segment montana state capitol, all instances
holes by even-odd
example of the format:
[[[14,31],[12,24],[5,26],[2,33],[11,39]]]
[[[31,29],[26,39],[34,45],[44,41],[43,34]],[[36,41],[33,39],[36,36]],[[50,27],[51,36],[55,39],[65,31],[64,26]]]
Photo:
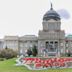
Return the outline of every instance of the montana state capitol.
[[[33,47],[33,45],[36,45],[38,49],[38,55],[43,55],[43,54],[45,50],[45,53],[49,56],[61,56],[61,54],[63,54],[68,51],[71,51],[72,53],[72,35],[65,36],[65,31],[63,30],[61,30],[61,19],[59,14],[53,9],[52,4],[50,10],[45,13],[43,17],[43,22],[42,23],[43,29],[41,30],[39,30],[38,36],[32,35],[26,35],[21,37],[17,36],[6,36],[2,39],[0,39],[0,49],[2,49],[6,47],[7,45],[7,47],[17,51],[20,53],[25,54],[25,51],[28,49]]]

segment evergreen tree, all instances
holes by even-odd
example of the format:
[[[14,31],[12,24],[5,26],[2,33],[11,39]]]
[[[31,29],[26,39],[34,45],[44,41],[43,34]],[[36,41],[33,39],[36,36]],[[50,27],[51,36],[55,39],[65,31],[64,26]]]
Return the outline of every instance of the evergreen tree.
[[[37,47],[34,45],[32,49],[32,54],[33,56],[37,56],[38,52]]]
[[[28,56],[32,55],[32,53],[31,49],[28,49],[27,52]]]

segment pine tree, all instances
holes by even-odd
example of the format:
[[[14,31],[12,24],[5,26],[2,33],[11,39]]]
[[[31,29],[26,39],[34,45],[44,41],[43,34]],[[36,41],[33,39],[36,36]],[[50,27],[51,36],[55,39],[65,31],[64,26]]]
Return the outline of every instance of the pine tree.
[[[37,56],[38,52],[37,47],[34,45],[32,49],[32,54],[33,56]]]

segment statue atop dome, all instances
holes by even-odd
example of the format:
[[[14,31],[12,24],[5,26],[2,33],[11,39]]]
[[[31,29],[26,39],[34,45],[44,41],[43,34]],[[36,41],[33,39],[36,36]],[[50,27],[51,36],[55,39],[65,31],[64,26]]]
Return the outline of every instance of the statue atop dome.
[[[51,2],[51,10],[53,10],[53,6]]]

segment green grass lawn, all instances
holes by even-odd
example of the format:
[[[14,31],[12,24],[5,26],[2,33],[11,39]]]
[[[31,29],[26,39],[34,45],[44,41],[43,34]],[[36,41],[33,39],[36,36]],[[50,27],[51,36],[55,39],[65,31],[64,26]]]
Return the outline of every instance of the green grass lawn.
[[[0,72],[72,72],[72,71],[71,67],[70,69],[54,69],[42,70],[35,70],[37,71],[32,70],[28,70],[26,67],[22,66],[15,66],[16,62],[15,64],[15,59],[8,59],[10,60],[0,61]]]

